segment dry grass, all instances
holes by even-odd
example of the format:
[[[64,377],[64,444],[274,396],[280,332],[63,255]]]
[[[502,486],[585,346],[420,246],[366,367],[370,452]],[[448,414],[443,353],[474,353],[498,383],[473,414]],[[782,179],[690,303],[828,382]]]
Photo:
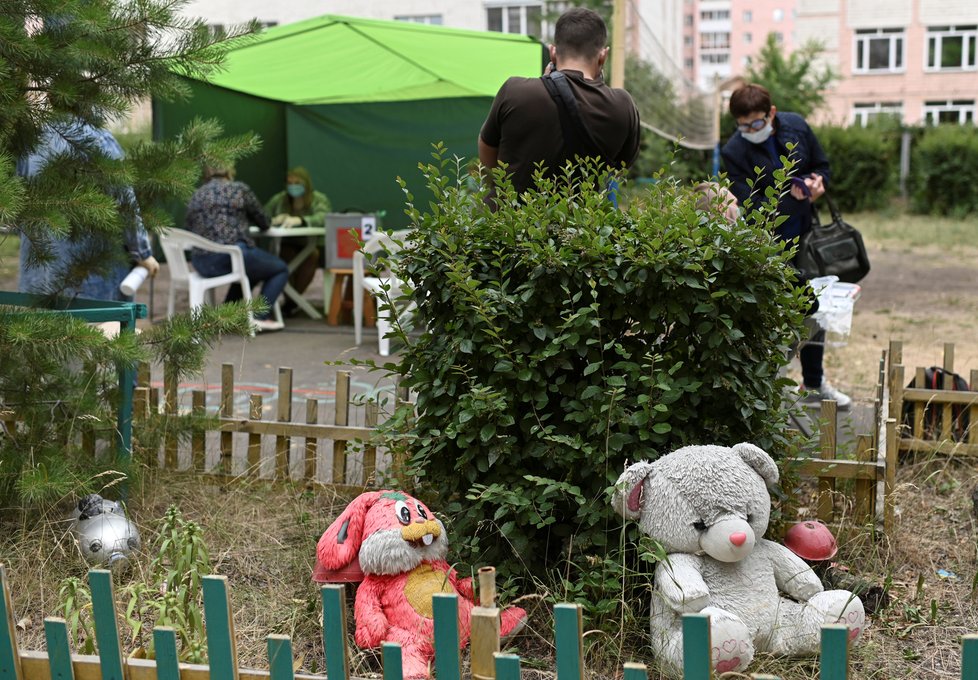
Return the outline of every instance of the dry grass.
[[[973,587],[978,569],[975,510],[971,495],[978,484],[978,461],[931,456],[904,462],[898,472],[898,524],[890,536],[879,536],[849,522],[840,529],[838,562],[864,582],[888,588],[889,603],[872,618],[866,635],[850,654],[851,678],[959,678],[961,634],[978,632],[978,616]],[[348,500],[321,486],[311,489],[263,483],[220,484],[170,473],[147,472],[131,498],[131,514],[143,533],[145,552],[138,560],[134,578],[149,564],[155,524],[170,504],[178,504],[185,518],[204,525],[214,571],[229,577],[240,659],[245,666],[265,668],[265,636],[272,633],[291,635],[300,671],[323,673],[319,594],[310,577],[317,539]],[[865,281],[848,346],[827,352],[826,365],[832,381],[864,403],[871,399],[879,355],[891,338],[903,341],[908,377],[916,365],[940,364],[943,342],[957,342],[957,370],[978,368],[978,344],[975,339],[978,299],[973,270],[977,250],[968,243],[974,233],[956,224],[880,216],[854,216],[850,221],[864,228],[874,270]],[[59,614],[58,586],[66,576],[84,577],[86,569],[66,531],[69,501],[46,517],[28,517],[9,511],[0,515],[0,545],[13,587],[13,602],[22,649],[44,649],[42,617]],[[618,676],[622,662],[635,660],[654,665],[647,648],[642,604],[632,603],[634,612],[615,637],[594,631],[586,634],[586,665],[597,676]],[[553,679],[552,621],[542,585],[538,592],[526,593],[520,604],[531,612],[529,627],[511,645],[522,657],[525,677]],[[788,680],[816,679],[817,662],[760,658],[750,671],[777,675]],[[376,677],[380,670],[378,655],[351,647],[354,675]],[[914,244],[922,238],[942,248]]]

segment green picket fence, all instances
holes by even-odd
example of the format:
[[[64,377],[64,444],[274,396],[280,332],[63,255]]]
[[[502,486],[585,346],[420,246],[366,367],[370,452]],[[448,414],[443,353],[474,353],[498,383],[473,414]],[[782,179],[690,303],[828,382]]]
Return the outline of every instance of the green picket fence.
[[[161,627],[154,630],[156,659],[123,659],[110,572],[103,569],[89,571],[98,656],[72,655],[67,624],[62,618],[49,617],[44,620],[47,651],[19,651],[6,569],[0,564],[0,579],[3,591],[0,607],[5,625],[0,626],[0,680],[296,680],[291,642],[289,636],[268,635],[268,671],[258,671],[239,668],[227,579],[222,576],[208,576],[203,579],[204,608],[209,666],[178,663],[175,630]],[[343,585],[322,586],[323,632],[327,676],[300,676],[302,680],[346,680],[350,679],[346,602]],[[561,603],[555,606],[556,680],[582,680],[585,676],[582,620],[579,606]],[[435,659],[434,672],[438,680],[462,680],[462,670],[458,639],[456,595],[435,595],[434,608]],[[683,617],[685,680],[709,680],[712,675],[708,616],[696,614]],[[848,670],[848,634],[844,625],[823,627],[820,666],[820,680],[846,680]],[[978,680],[978,635],[969,635],[963,640],[962,680]],[[382,653],[384,680],[402,680],[400,645],[384,643]],[[496,680],[519,680],[521,673],[519,656],[495,653]],[[645,664],[625,663],[622,680],[644,680],[649,676]],[[772,676],[753,675],[758,679]]]

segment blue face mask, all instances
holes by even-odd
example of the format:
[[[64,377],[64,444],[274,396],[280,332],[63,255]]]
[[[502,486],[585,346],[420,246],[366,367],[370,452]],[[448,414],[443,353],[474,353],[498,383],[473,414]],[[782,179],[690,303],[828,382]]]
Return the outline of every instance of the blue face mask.
[[[288,195],[294,198],[302,197],[305,193],[305,186],[300,183],[288,183],[287,186],[287,191]]]

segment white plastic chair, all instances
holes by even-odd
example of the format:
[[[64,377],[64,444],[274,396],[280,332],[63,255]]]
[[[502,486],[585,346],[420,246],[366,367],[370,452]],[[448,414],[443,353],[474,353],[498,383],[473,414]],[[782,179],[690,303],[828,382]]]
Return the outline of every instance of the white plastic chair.
[[[388,296],[392,303],[396,303],[397,299],[402,293],[401,280],[388,274],[382,277],[365,275],[365,263],[366,257],[382,251],[393,254],[403,247],[410,247],[408,243],[397,243],[388,232],[377,232],[374,237],[366,242],[362,249],[354,253],[352,259],[353,281],[353,314],[356,344],[360,346],[362,339],[363,313],[363,291],[367,291],[373,295],[376,300],[377,311],[376,316],[376,324],[378,336],[378,348],[380,356],[388,356],[390,352],[390,342],[387,336],[394,323],[393,309],[385,309]],[[412,303],[395,315],[398,320],[402,319],[413,311],[416,304]]]
[[[170,282],[167,311],[168,316],[172,316],[174,312],[176,288],[188,290],[190,308],[194,309],[204,304],[206,298],[209,304],[214,304],[213,289],[237,282],[241,287],[244,300],[249,303],[252,298],[251,285],[245,270],[243,254],[238,246],[219,244],[192,232],[181,229],[172,228],[160,234],[160,241],[170,272]],[[191,268],[185,253],[193,247],[212,252],[229,254],[231,262],[231,273],[212,277],[203,277]],[[281,322],[281,313],[277,302],[273,309],[276,319]]]

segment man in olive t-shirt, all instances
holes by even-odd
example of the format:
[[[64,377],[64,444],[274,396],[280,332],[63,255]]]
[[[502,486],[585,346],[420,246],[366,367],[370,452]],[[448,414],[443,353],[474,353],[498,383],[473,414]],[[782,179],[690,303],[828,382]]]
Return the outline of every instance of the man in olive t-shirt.
[[[624,90],[609,87],[603,80],[602,69],[608,54],[606,25],[599,15],[585,8],[573,8],[561,15],[556,24],[554,42],[549,48],[551,63],[544,72],[546,77],[554,67],[565,75],[575,96],[582,119],[596,143],[603,161],[612,167],[630,166],[638,155],[640,138],[639,115],[631,96]],[[500,87],[479,137],[479,158],[488,171],[505,162],[516,190],[521,193],[533,186],[533,174],[536,164],[542,162],[551,174],[558,171],[565,157],[564,142],[557,105],[540,78],[511,77]]]

